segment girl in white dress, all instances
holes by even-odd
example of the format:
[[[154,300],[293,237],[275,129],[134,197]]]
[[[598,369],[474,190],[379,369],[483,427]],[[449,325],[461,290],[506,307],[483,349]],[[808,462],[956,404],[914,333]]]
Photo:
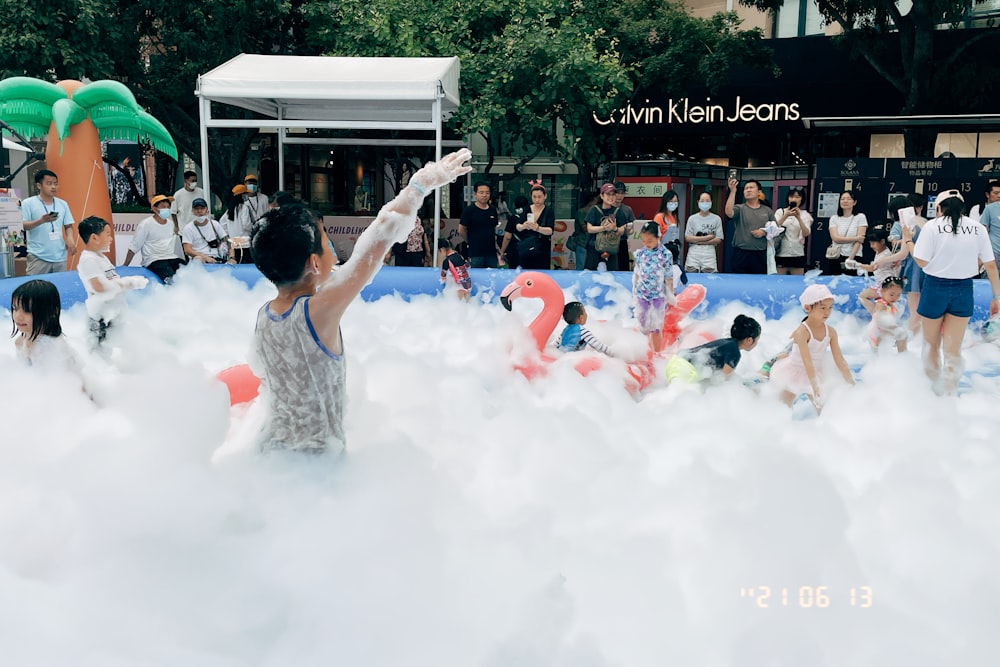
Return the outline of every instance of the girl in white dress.
[[[826,350],[832,351],[835,364],[848,384],[854,385],[854,379],[840,349],[836,330],[825,323],[832,313],[834,296],[825,285],[813,284],[804,290],[799,299],[807,315],[791,336],[793,344],[790,354],[774,363],[770,373],[770,381],[781,389],[781,399],[789,406],[800,394],[806,394],[820,412],[823,398],[821,393],[824,377]]]

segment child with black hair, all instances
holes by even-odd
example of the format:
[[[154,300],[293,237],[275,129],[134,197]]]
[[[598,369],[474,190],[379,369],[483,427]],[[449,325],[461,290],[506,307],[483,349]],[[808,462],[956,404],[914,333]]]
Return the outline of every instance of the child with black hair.
[[[148,280],[141,276],[121,277],[116,273],[115,268],[105,255],[110,249],[113,237],[113,229],[108,222],[97,216],[90,216],[81,221],[78,226],[78,232],[84,245],[77,268],[78,274],[87,292],[86,308],[90,319],[90,330],[94,337],[96,346],[105,342],[108,329],[112,326],[113,320],[118,317],[126,306],[125,291],[133,289],[141,289],[148,284]]]
[[[453,248],[451,242],[446,239],[438,239],[438,260],[441,264],[441,282],[445,284],[449,275],[458,286],[458,295],[460,299],[467,301],[471,292],[472,282],[469,273],[469,261]]]
[[[75,358],[63,334],[60,320],[61,304],[59,292],[53,283],[38,279],[25,282],[14,290],[11,297],[11,310],[13,325],[11,336],[15,338],[15,346],[18,357],[31,365],[50,370],[78,370]]]
[[[742,353],[755,348],[761,334],[761,326],[756,320],[740,313],[735,319],[728,338],[721,338],[690,349],[680,351],[671,358],[666,367],[667,381],[678,381],[691,384],[704,380],[716,380],[720,377],[728,379],[740,361]]]
[[[304,206],[289,205],[270,211],[252,229],[252,252],[259,270],[277,287],[278,295],[259,310],[255,334],[255,369],[262,378],[262,393],[271,409],[259,440],[261,449],[340,454],[345,450],[344,412],[346,396],[344,347],[340,327],[344,312],[374,276],[393,243],[406,239],[418,210],[428,193],[472,170],[464,163],[472,157],[467,148],[446,156],[438,163],[429,162],[414,174],[400,194],[383,207],[357,241],[351,257],[336,272],[331,274],[334,258],[323,229]]]
[[[689,281],[685,270],[680,262],[680,252],[681,248],[679,240],[675,239],[663,244],[670,251],[673,262],[672,274],[673,278],[674,292],[680,291],[678,285],[687,285]]]
[[[588,316],[586,309],[581,302],[570,302],[564,306],[563,318],[567,325],[563,330],[560,341],[557,343],[557,347],[565,351],[574,351],[581,350],[589,346],[597,351],[608,355],[612,355],[611,349],[594,336],[585,326]]]
[[[640,234],[643,247],[635,251],[632,283],[635,314],[641,332],[648,337],[650,349],[653,354],[660,352],[663,346],[663,336],[664,316],[668,305],[676,305],[677,301],[674,292],[674,264],[671,251],[661,243],[659,238],[660,228],[656,222],[651,221],[644,224]]]
[[[904,282],[902,278],[890,275],[882,281],[877,291],[871,288],[866,288],[858,297],[864,307],[872,316],[872,320],[868,328],[868,340],[873,349],[877,351],[881,343],[888,341],[895,341],[898,352],[905,352],[907,343],[908,331],[898,323],[902,312],[899,304]]]
[[[901,249],[893,254],[889,240],[890,232],[883,228],[874,228],[867,232],[866,239],[875,256],[872,262],[867,264],[851,260],[845,262],[846,268],[853,268],[874,274],[875,289],[869,288],[873,294],[887,277],[898,277],[902,260],[906,258],[909,254],[906,244],[901,245]],[[870,297],[869,293],[865,298]]]

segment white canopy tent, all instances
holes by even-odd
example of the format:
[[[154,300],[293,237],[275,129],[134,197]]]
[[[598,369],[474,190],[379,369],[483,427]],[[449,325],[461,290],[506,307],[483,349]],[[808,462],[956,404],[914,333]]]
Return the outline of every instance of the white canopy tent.
[[[200,105],[201,161],[205,192],[211,192],[208,152],[208,128],[277,128],[279,182],[284,184],[284,143],[310,143],[308,138],[286,140],[286,130],[292,128],[435,131],[435,160],[442,156],[442,124],[459,106],[460,58],[370,58],[241,54],[198,78],[196,92]],[[254,111],[265,119],[238,119],[212,118],[212,101]],[[440,190],[435,190],[435,248],[440,216]],[[406,141],[399,144],[414,145],[422,143]]]
[[[25,146],[12,140],[10,140],[4,137],[2,140],[2,145],[3,149],[16,151],[19,152],[34,152],[34,149]]]

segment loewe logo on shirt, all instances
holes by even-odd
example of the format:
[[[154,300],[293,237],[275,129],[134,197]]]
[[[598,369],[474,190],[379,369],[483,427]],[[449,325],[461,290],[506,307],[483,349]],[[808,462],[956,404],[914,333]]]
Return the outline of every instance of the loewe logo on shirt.
[[[985,231],[985,227],[979,224],[975,224],[970,226],[962,225],[958,225],[958,231],[956,232],[953,225],[947,223],[941,226],[941,233],[948,234],[956,233],[959,234],[967,234],[978,235],[981,231]]]

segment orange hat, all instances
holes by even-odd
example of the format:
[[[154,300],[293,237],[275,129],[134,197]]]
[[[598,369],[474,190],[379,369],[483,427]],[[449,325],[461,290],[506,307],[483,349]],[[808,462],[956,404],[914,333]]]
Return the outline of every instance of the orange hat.
[[[245,185],[239,184],[232,188],[232,195],[239,195],[244,194],[249,192]]]
[[[169,196],[163,195],[156,195],[150,199],[150,203],[151,207],[155,207],[161,202],[165,201],[172,202],[174,198]]]
[[[247,174],[245,177],[244,182],[247,181],[251,180],[256,181],[258,180],[256,175],[252,174]]]

